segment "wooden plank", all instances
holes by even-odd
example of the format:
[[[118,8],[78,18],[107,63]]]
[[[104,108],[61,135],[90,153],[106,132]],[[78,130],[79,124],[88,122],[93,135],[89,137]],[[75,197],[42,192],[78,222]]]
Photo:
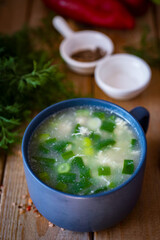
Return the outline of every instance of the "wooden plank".
[[[29,17],[28,22],[31,27],[35,27],[41,24],[41,22],[42,18],[43,18],[47,15],[48,11],[49,10],[45,7],[43,2],[39,0],[34,0],[32,4],[32,7],[30,11],[30,19]]]
[[[7,158],[6,169],[4,176],[2,196],[1,197],[0,216],[1,214],[0,225],[1,239],[16,239],[17,233],[18,224],[19,223],[16,223],[20,221],[18,211],[18,206],[21,202],[21,198],[22,194],[26,194],[27,189],[26,188],[25,180],[24,176],[23,171],[18,170],[23,168],[22,164],[20,148],[16,148],[18,149],[14,150],[14,155],[10,156]],[[16,207],[11,206],[16,203]]]
[[[151,116],[149,130],[147,134],[148,146],[147,163],[142,191],[140,198],[136,206],[130,215],[122,222],[116,226],[105,231],[99,232],[95,234],[95,239],[98,240],[104,239],[109,240],[129,240],[127,239],[134,240],[134,239],[141,240],[141,239],[148,240],[156,240],[160,239],[160,205],[159,201],[160,197],[160,183],[159,178],[160,180],[159,150],[160,134],[159,136],[160,126],[159,124],[160,120],[160,113],[159,111],[160,97],[159,93],[160,89],[160,85],[159,78],[160,74],[159,70],[152,68],[152,80],[150,86],[141,95],[134,99],[129,101],[120,101],[112,99],[107,96],[95,85],[95,97],[99,97],[113,102],[120,105],[128,110],[139,105],[146,107],[150,112]],[[149,24],[152,30],[151,35],[155,38],[155,27],[153,24],[153,16],[151,11],[144,18],[139,21],[135,30],[131,33],[118,33],[111,36],[118,39],[116,48],[118,52],[123,52],[123,46],[127,44],[128,45],[134,45],[134,41],[136,42],[141,36],[141,30],[140,25],[145,22],[145,23]]]
[[[22,161],[20,146],[19,146],[13,150],[13,154],[8,156],[5,171],[3,183],[4,187],[2,194],[1,203],[1,214],[0,225],[1,239],[18,239],[22,240],[24,239],[28,240],[37,239],[78,239],[89,239],[89,235],[86,233],[79,233],[63,230],[56,226],[52,227],[49,227],[49,222],[45,218],[34,213],[34,209],[31,209],[31,211],[26,211],[27,204],[29,196],[27,189],[27,185],[25,179],[23,166]],[[45,10],[41,1],[35,0],[31,6],[30,13],[30,17],[28,21],[31,26],[36,26],[40,23],[40,19],[46,14],[46,10]],[[91,92],[87,85],[86,88],[86,81],[84,76],[83,89],[81,89],[81,92]],[[69,72],[68,68],[66,74],[70,74],[69,79],[71,80],[76,76]],[[21,214],[23,209],[24,213]],[[77,82],[81,80],[80,78]],[[22,206],[22,208],[18,208]]]
[[[26,21],[27,11],[28,0],[20,1],[22,0],[13,1],[15,0],[1,0],[0,3],[0,32],[3,33],[12,33],[17,30],[21,28],[25,22]],[[2,176],[3,178],[3,173],[5,161],[5,154],[2,150],[0,153],[0,179],[1,185],[3,181]]]
[[[24,0],[24,1],[19,0],[15,2],[16,1],[10,0],[1,0],[0,3],[0,32],[3,33],[11,33],[21,28],[24,23],[25,24],[27,11],[26,12],[28,2]],[[0,151],[0,185],[3,184],[3,178],[5,166],[6,154],[5,155],[4,151]],[[3,191],[3,187],[2,189],[1,190]],[[1,191],[0,194],[1,195]],[[1,196],[0,197],[1,200]]]
[[[0,32],[7,33],[12,33],[18,30],[23,26],[26,21],[26,20],[28,13],[28,0],[20,1],[22,0],[15,0],[17,1],[11,0],[1,0],[0,3]]]
[[[1,150],[0,153],[0,185],[2,185],[3,180],[2,177],[3,179],[3,175],[5,160],[5,154],[3,150]]]
[[[64,69],[66,69],[65,74],[66,72],[66,76],[68,81],[72,81],[74,86],[75,92],[79,97],[89,97],[93,96],[93,90],[92,88],[94,79],[92,78],[94,77],[89,76],[77,74],[66,68],[68,67],[64,66]]]
[[[24,173],[21,150],[20,146],[17,146],[14,150],[12,155],[9,155],[7,159],[6,167],[3,184],[4,185],[3,189],[2,194],[0,213],[1,216],[0,221],[0,239],[10,240],[13,239],[21,240],[46,239],[48,240],[53,239],[69,239],[86,240],[90,238],[87,233],[83,234],[60,229],[58,226],[49,227],[49,223],[44,217],[39,215],[32,206],[30,211],[26,211],[28,203],[29,197],[27,186]]]
[[[107,231],[96,233],[95,239],[131,239],[159,239],[160,234],[159,230],[160,220],[160,206],[158,202],[160,185],[159,180],[159,169],[158,165],[159,151],[159,145],[160,139],[158,133],[159,129],[154,126],[159,126],[159,122],[160,118],[159,113],[159,76],[157,70],[153,70],[153,80],[149,88],[140,96],[134,100],[121,102],[113,100],[112,101],[119,104],[129,110],[130,109],[138,104],[145,106],[151,111],[152,116],[149,131],[147,135],[148,141],[148,159],[143,189],[141,197],[133,212],[129,215],[127,219],[117,226]],[[7,159],[6,169],[4,177],[4,188],[2,193],[0,227],[1,239],[24,239],[28,240],[33,239],[89,239],[88,234],[83,234],[64,231],[57,227],[49,227],[48,222],[44,217],[37,217],[34,211],[25,212],[24,214],[20,214],[18,207],[21,203],[27,203],[28,199],[27,185],[26,185],[21,156],[20,147],[14,149],[14,155],[10,155]],[[93,77],[83,76],[73,73],[69,70],[66,70],[67,75],[67,79],[74,81],[77,91],[85,95],[94,91],[94,96],[96,97],[111,100],[95,85],[93,85]],[[121,53],[123,43],[132,44],[135,40],[138,41],[140,37],[140,31],[137,27],[128,37],[128,32],[114,31],[103,30],[113,38],[116,44],[116,51]],[[45,11],[42,6],[41,1],[34,1],[31,9],[29,22],[33,26],[39,23],[39,20]],[[13,18],[14,25],[10,21],[5,25],[8,26],[3,28],[1,20],[0,27],[5,32],[11,32],[18,28],[18,23]],[[8,15],[0,14],[0,19],[4,19]],[[17,20],[21,23],[20,19],[21,13]],[[25,5],[23,0],[23,7],[28,5]],[[3,7],[4,11],[8,8]],[[8,1],[3,1],[6,3],[12,0]],[[14,8],[12,12],[16,12]],[[11,5],[13,6],[13,1]]]
[[[86,233],[84,234],[80,233],[76,233],[69,231],[61,231],[59,227],[55,226],[54,228],[48,230],[51,230],[47,232],[45,232],[46,225],[45,227],[43,224],[44,218],[43,220],[41,216],[41,219],[39,219],[39,223],[41,227],[41,231],[44,232],[44,239],[52,239],[54,235],[56,240],[57,239],[89,239],[89,235]],[[82,77],[77,75],[69,70],[65,64],[62,66],[62,70],[65,74],[68,80],[73,82],[75,90],[76,89],[78,89],[77,93],[84,93],[82,94],[87,95],[90,93],[91,85],[89,84],[91,79],[85,76]],[[47,11],[46,10],[44,6],[37,0],[35,0],[33,5],[31,18],[29,22],[31,26],[36,26],[40,24],[40,19],[46,16]],[[30,218],[29,222],[32,221],[33,221],[33,215],[31,215]],[[26,227],[25,229],[26,233],[26,237],[28,236],[28,232]],[[35,225],[35,221],[34,223],[33,227]],[[81,84],[81,88],[80,86]]]
[[[157,28],[157,34],[160,40],[160,6],[159,4],[156,8],[156,14]]]

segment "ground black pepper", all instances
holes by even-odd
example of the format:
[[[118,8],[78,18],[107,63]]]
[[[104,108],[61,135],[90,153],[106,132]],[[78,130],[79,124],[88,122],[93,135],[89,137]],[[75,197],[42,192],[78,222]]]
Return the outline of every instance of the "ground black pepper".
[[[93,50],[89,49],[80,50],[72,54],[71,57],[72,58],[77,61],[84,62],[90,62],[95,61],[100,59],[106,55],[106,52],[100,48],[98,46],[97,48]]]

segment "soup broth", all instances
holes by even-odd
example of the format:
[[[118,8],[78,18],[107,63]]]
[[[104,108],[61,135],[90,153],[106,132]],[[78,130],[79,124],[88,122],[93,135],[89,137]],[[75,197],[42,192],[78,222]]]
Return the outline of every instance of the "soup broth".
[[[139,162],[140,154],[140,146],[136,135],[134,131],[126,121],[112,113],[101,108],[87,106],[85,107],[80,107],[70,108],[59,112],[51,116],[42,122],[42,124],[36,129],[31,138],[29,146],[29,163],[30,167],[37,177],[46,184],[55,189],[68,193],[78,195],[84,195],[93,194],[106,191],[112,189],[126,181],[134,172]]]

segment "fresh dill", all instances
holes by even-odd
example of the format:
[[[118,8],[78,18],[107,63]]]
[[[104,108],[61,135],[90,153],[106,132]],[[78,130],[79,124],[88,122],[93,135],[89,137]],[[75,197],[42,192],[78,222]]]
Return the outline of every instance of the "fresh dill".
[[[33,29],[26,27],[10,36],[6,35],[0,34],[0,148],[8,149],[10,145],[16,142],[19,134],[19,126],[35,111],[37,112],[49,105],[62,100],[75,97],[73,87],[71,83],[65,81],[64,75],[60,70],[56,63],[61,63],[62,62],[58,52],[58,45],[60,41],[60,35],[52,28],[50,19],[47,19],[42,26],[35,29]],[[50,59],[52,55],[53,59]]]
[[[159,68],[160,66],[160,39],[156,38],[150,38],[149,36],[150,30],[149,26],[144,26],[143,29],[141,38],[139,47],[129,46],[125,46],[124,49],[127,52],[131,54],[133,54],[139,57],[144,59],[150,66]]]

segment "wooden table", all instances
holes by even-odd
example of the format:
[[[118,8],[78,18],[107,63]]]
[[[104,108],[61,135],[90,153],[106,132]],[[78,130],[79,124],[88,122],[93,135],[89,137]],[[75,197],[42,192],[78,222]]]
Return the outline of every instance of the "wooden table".
[[[103,239],[112,240],[159,240],[160,238],[160,70],[152,68],[152,78],[150,86],[141,95],[134,99],[129,101],[117,101],[106,96],[96,85],[93,76],[80,76],[66,69],[66,77],[74,81],[76,91],[83,95],[92,94],[93,97],[108,100],[121,106],[129,110],[138,105],[146,107],[150,112],[151,116],[149,129],[147,135],[148,146],[147,163],[142,193],[139,200],[131,214],[122,222],[116,226],[105,231],[90,233],[77,233],[61,229],[56,226],[51,226],[45,218],[32,211],[26,211],[23,215],[18,207],[21,204],[27,203],[29,198],[24,172],[21,153],[20,146],[15,147],[12,154],[5,154],[1,153],[0,158],[0,181],[3,186],[0,201],[0,239],[6,240],[11,239],[27,240],[42,239],[55,239],[59,240],[66,239],[75,239],[79,240],[92,239],[99,240]],[[40,0],[36,0],[0,0],[0,32],[11,33],[21,28],[24,23],[28,23],[31,27],[39,24],[42,17],[48,12]],[[123,52],[123,45],[134,45],[139,42],[142,31],[141,25],[148,24],[151,29],[151,37],[160,37],[160,8],[155,9],[151,8],[144,17],[137,19],[137,24],[134,30],[130,31],[121,31],[102,29],[98,29],[109,35],[112,39],[115,45],[115,53]],[[69,22],[78,30],[80,26],[71,21]]]

